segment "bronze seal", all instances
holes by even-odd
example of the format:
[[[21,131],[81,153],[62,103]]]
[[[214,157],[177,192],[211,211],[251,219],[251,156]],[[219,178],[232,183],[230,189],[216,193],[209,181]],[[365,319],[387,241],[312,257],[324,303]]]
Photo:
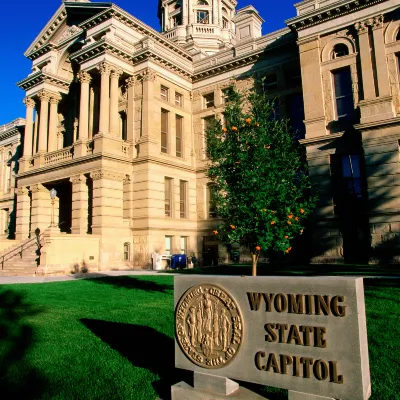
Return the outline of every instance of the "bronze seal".
[[[211,369],[222,368],[232,360],[238,351],[243,337],[243,320],[235,300],[223,289],[217,286],[208,284],[194,286],[186,291],[177,304],[175,316],[176,338],[184,354],[194,363],[201,367]]]

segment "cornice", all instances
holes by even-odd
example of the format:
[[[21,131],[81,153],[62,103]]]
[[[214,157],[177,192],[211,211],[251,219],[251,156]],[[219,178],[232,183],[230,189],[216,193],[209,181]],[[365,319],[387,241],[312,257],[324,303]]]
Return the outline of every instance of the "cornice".
[[[83,22],[79,25],[82,29],[87,30],[111,18],[114,18],[125,25],[141,33],[146,36],[151,38],[171,49],[178,54],[190,61],[192,61],[192,56],[188,52],[159,33],[152,28],[117,6],[114,3],[111,7],[97,14],[91,18]]]
[[[299,31],[324,22],[349,14],[367,7],[387,1],[388,0],[345,0],[341,2],[335,3],[319,8],[307,13],[305,13],[285,21],[286,25],[289,26],[292,30]]]
[[[14,136],[18,137],[21,133],[19,129],[20,127],[24,127],[25,125],[25,120],[26,119],[20,118],[14,120],[7,124],[1,125],[0,128],[0,141],[2,141],[10,138]]]
[[[18,82],[16,85],[26,91],[33,87],[38,85],[44,82],[49,83],[66,90],[70,87],[71,81],[66,80],[62,78],[56,76],[48,72],[39,71]]]
[[[305,145],[311,145],[317,143],[329,142],[339,138],[343,136],[345,132],[340,132],[338,133],[325,135],[313,138],[307,138],[298,140],[300,144]]]
[[[361,131],[371,129],[375,129],[378,127],[380,127],[392,125],[400,125],[400,117],[395,117],[390,119],[373,122],[366,123],[354,125],[354,128]]]
[[[70,59],[77,61],[78,63],[82,63],[97,57],[102,54],[110,54],[127,62],[134,65],[149,59],[158,63],[174,72],[179,74],[186,79],[190,81],[191,77],[192,71],[179,64],[174,60],[168,59],[168,55],[160,53],[156,48],[148,47],[143,48],[137,51],[132,54],[129,50],[121,46],[107,38],[104,37],[93,44],[72,54]]]

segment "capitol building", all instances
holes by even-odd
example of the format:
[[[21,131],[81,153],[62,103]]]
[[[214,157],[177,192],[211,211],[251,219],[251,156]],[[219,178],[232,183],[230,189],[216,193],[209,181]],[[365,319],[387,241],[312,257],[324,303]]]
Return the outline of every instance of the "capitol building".
[[[205,131],[214,118],[222,119],[228,90],[234,84],[238,90],[252,88],[254,77],[263,78],[263,88],[275,103],[277,114],[289,121],[306,150],[310,176],[317,185],[319,200],[308,229],[310,261],[383,261],[400,261],[400,176],[399,171],[400,115],[400,6],[398,0],[303,0],[294,5],[293,18],[285,21],[285,28],[262,36],[263,17],[252,5],[240,9],[237,0],[159,0],[160,31],[156,31],[113,3],[84,0],[53,1],[57,10],[25,52],[32,63],[32,72],[17,83],[25,93],[26,115],[0,127],[0,260],[5,272],[56,274],[84,268],[91,270],[120,269],[151,266],[153,253],[164,255],[183,253],[194,255],[202,265],[231,262],[231,250],[214,239],[212,232],[217,222],[213,200],[213,189],[206,176],[207,165]]]

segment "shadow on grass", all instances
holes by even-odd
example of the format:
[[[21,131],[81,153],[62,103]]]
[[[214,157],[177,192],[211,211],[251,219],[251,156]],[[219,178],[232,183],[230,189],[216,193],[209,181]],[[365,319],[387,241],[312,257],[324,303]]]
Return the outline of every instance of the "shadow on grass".
[[[95,283],[114,286],[115,288],[134,289],[142,290],[152,292],[160,292],[165,293],[173,290],[173,284],[161,284],[154,281],[137,278],[130,276],[115,276],[115,277],[104,275],[97,274],[93,274],[93,276],[87,276]]]
[[[80,319],[82,323],[105,343],[125,357],[136,367],[144,368],[159,376],[161,379],[152,383],[153,387],[161,399],[170,399],[171,385],[183,380],[190,383],[191,375],[189,372],[174,368],[174,340],[150,327],[138,325],[112,322],[92,319]]]
[[[29,362],[26,358],[28,352],[34,343],[34,332],[32,327],[23,320],[26,317],[37,315],[40,311],[34,308],[25,301],[22,295],[12,290],[0,290],[0,377],[1,399],[34,399],[39,398],[44,391],[44,380],[35,368]]]

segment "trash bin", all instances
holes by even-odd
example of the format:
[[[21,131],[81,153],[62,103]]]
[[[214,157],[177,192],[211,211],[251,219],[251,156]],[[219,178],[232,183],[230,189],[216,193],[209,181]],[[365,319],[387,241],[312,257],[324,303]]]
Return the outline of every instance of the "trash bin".
[[[187,264],[186,259],[186,255],[184,254],[175,254],[171,256],[171,269],[187,268],[186,267]]]

